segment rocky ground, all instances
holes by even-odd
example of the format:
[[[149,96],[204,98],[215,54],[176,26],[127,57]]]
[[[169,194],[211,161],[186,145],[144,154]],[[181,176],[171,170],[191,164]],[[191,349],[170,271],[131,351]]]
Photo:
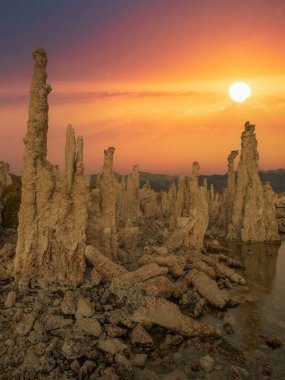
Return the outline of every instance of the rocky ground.
[[[220,252],[222,248],[217,243],[208,245],[202,255],[195,252],[180,252],[180,264],[171,257],[162,253],[152,254],[160,265],[167,265],[170,272],[142,281],[145,264],[136,271],[137,282],[148,283],[144,290],[148,299],[160,300],[160,304],[147,303],[144,298],[134,301],[129,299],[136,294],[137,289],[130,290],[126,285],[132,283],[132,278],[124,268],[136,269],[139,262],[147,262],[147,254],[142,255],[139,251],[130,255],[125,251],[120,250],[116,268],[123,271],[119,277],[125,284],[124,288],[131,296],[122,296],[116,287],[119,283],[104,274],[99,265],[96,271],[89,261],[87,280],[76,290],[58,286],[43,289],[36,283],[31,284],[30,288],[20,292],[14,283],[12,267],[15,250],[16,234],[15,230],[2,230],[0,256],[1,266],[0,279],[1,283],[0,344],[0,379],[174,379],[240,379],[253,378],[248,370],[248,359],[244,353],[229,343],[227,337],[235,333],[232,321],[223,318],[223,311],[228,307],[236,307],[239,303],[254,301],[249,294],[234,296],[228,290],[235,284],[244,284],[244,280],[230,267],[242,267],[238,261],[228,259]],[[198,325],[197,334],[193,333],[192,324],[197,323],[200,317],[217,309],[221,310],[215,326]],[[260,379],[273,379],[274,371],[270,363],[258,360]],[[150,292],[156,292],[159,281],[163,288],[164,298],[151,298]],[[275,338],[265,337],[273,348],[283,343]],[[153,247],[152,251],[160,251],[164,248]],[[147,268],[157,269],[152,262]]]

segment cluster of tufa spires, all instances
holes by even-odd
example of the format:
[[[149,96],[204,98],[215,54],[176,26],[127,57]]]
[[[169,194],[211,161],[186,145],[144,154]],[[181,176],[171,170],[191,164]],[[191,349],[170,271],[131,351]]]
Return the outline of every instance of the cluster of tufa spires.
[[[75,287],[83,281],[86,269],[86,253],[91,246],[106,257],[115,260],[119,248],[133,249],[139,245],[146,250],[154,242],[146,238],[142,244],[141,238],[152,231],[152,236],[156,236],[160,251],[174,252],[181,247],[189,247],[197,251],[201,250],[207,229],[215,230],[229,239],[239,239],[244,242],[279,241],[278,229],[275,214],[274,195],[269,184],[262,186],[258,173],[258,161],[257,142],[253,124],[247,122],[242,137],[241,155],[236,176],[234,168],[234,161],[239,152],[233,150],[228,158],[228,185],[221,196],[215,193],[213,187],[208,191],[206,182],[203,186],[198,186],[199,162],[193,162],[192,175],[188,181],[183,177],[179,177],[178,188],[172,183],[168,192],[155,193],[147,183],[142,189],[139,185],[139,172],[137,164],[127,178],[120,177],[113,172],[113,158],[115,149],[111,147],[105,150],[103,172],[98,176],[96,186],[90,186],[90,177],[84,174],[83,153],[83,139],[79,136],[76,140],[74,130],[71,125],[67,126],[65,153],[65,174],[60,174],[58,167],[47,161],[48,99],[51,88],[46,82],[47,76],[46,68],[47,58],[45,49],[35,49],[34,54],[34,73],[31,86],[28,128],[24,141],[25,147],[22,176],[22,198],[19,216],[18,239],[14,267],[15,277],[20,286],[25,286],[34,278],[43,283],[58,282]]]

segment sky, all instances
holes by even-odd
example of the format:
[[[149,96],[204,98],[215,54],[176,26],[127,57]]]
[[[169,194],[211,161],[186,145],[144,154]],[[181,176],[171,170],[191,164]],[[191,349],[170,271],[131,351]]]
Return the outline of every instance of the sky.
[[[226,173],[227,157],[231,150],[240,148],[240,137],[244,124],[248,120],[255,124],[260,156],[260,168],[264,170],[285,167],[284,147],[285,129],[285,0],[241,0],[233,2],[226,0],[22,0],[0,0],[0,160],[9,162],[11,171],[20,175],[28,115],[29,89],[33,71],[32,50],[37,47],[45,48],[48,55],[48,81],[53,89],[49,96],[48,159],[63,169],[66,126],[70,123],[84,139],[84,160],[87,173],[96,173],[102,169],[103,151],[108,146],[115,146],[114,169],[123,174],[130,172],[134,164],[139,164],[141,171],[175,174],[191,174],[192,161],[199,161],[202,174]],[[237,80],[249,83],[253,94],[245,103],[235,103],[228,96],[228,87]]]

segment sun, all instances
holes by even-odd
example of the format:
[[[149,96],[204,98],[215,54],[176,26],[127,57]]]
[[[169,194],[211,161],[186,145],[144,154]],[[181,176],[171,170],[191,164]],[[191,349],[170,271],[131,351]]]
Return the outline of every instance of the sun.
[[[233,84],[232,84],[229,89],[229,94],[230,98],[236,102],[240,102],[239,103],[243,102],[248,99],[251,95],[251,89],[249,85],[243,82],[237,82]]]

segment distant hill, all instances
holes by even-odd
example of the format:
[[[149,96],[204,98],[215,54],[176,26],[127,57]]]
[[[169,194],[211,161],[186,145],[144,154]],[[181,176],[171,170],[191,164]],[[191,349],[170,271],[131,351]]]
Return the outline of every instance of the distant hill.
[[[168,190],[170,184],[174,181],[177,183],[178,176],[173,175],[157,174],[150,173],[144,172],[140,172],[141,185],[143,185],[148,179],[150,183],[152,188],[157,191],[162,190]],[[261,171],[259,172],[262,183],[270,182],[274,191],[278,193],[285,191],[285,169],[280,169],[276,170]],[[208,188],[212,183],[216,191],[221,192],[226,187],[227,179],[227,175],[226,174],[222,175],[203,175],[199,176],[199,184],[202,185],[205,177],[207,178]]]
[[[145,172],[140,172],[140,186],[142,187],[147,180],[149,180],[150,184],[153,189],[157,191],[164,190],[168,190],[171,183],[173,182],[177,183],[178,175],[156,174]],[[285,192],[285,169],[280,169],[276,170],[261,171],[259,172],[261,179],[263,183],[270,182],[272,186],[274,191],[278,193]],[[205,177],[207,178],[208,186],[209,188],[212,183],[216,191],[221,192],[226,187],[227,179],[227,175],[201,175],[199,178],[199,184],[202,185]],[[96,175],[91,175],[92,183],[95,184],[96,180]]]

